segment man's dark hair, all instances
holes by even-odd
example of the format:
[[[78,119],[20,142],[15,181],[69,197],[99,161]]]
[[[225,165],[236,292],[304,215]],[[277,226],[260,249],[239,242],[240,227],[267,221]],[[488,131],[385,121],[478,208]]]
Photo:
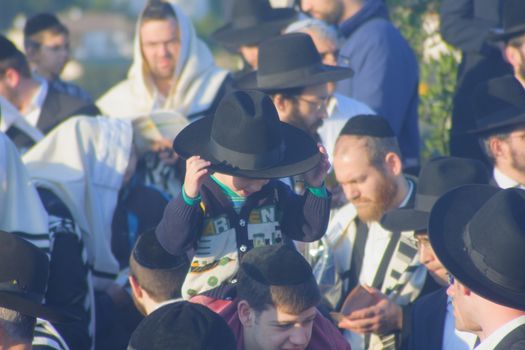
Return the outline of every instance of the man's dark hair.
[[[255,312],[259,313],[264,311],[271,307],[277,308],[285,312],[293,314],[298,314],[309,308],[317,306],[321,299],[319,288],[313,276],[307,281],[303,283],[295,285],[275,286],[269,286],[258,282],[250,277],[240,268],[238,275],[237,297],[241,300],[245,300]]]
[[[171,4],[157,0],[149,1],[146,6],[142,12],[141,17],[142,22],[150,20],[162,20],[173,19],[177,20],[176,14]]]
[[[165,251],[156,238],[154,230],[151,230],[142,234],[137,241],[131,253],[129,262],[130,270],[130,275],[135,279],[142,289],[146,290],[154,301],[159,302],[181,297],[181,288],[190,265],[189,260],[186,256],[174,256]]]
[[[30,344],[32,342],[34,330],[36,322],[36,318],[32,316],[24,315],[17,311],[1,307],[0,308],[0,328],[3,332],[10,342],[18,342],[26,344]]]
[[[309,308],[317,306],[321,299],[320,291],[310,267],[303,257],[292,248],[281,245],[253,248],[243,259],[237,277],[237,295],[240,300],[245,300],[255,312],[259,313],[269,308],[274,307],[288,313],[298,314]]]
[[[66,26],[62,24],[54,14],[46,13],[40,13],[28,18],[24,27],[24,44],[26,48],[31,47],[37,49],[41,46],[42,37],[45,33],[49,33],[57,35],[69,35],[69,32]]]
[[[4,76],[5,72],[9,69],[14,69],[21,75],[26,78],[31,77],[31,72],[26,58],[24,54],[16,48],[16,46],[8,39],[2,35],[0,35],[0,77]]]
[[[520,48],[523,44],[525,41],[525,33],[522,33],[521,35],[510,37],[505,43],[506,46],[512,46],[510,47]]]

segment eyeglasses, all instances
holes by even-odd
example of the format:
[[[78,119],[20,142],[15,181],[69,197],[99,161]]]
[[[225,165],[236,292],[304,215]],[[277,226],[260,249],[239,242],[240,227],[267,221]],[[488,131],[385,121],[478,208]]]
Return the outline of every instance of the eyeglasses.
[[[323,98],[316,101],[310,100],[297,96],[296,99],[299,100],[303,101],[314,107],[316,112],[318,112],[322,110],[327,110],[328,106],[328,102],[330,101],[331,96],[328,96]]]
[[[449,285],[453,285],[455,282],[455,278],[451,273],[447,273],[447,276]]]

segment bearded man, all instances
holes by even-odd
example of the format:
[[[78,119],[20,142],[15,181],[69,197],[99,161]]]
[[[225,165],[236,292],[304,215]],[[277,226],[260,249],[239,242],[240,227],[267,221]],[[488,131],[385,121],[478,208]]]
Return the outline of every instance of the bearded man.
[[[358,285],[363,286],[373,301],[363,308],[353,312],[339,322],[339,327],[344,328],[353,349],[397,349],[408,321],[404,316],[406,307],[420,295],[425,283],[427,273],[418,260],[416,244],[412,232],[392,232],[385,229],[379,224],[380,219],[387,211],[397,208],[413,206],[416,189],[416,180],[404,175],[398,142],[392,129],[386,119],[380,116],[360,115],[349,120],[343,128],[336,143],[334,155],[334,168],[336,177],[349,203],[335,213],[329,225],[325,241],[334,254],[334,262],[337,274],[341,279],[341,297],[335,308],[339,310],[342,300]]]

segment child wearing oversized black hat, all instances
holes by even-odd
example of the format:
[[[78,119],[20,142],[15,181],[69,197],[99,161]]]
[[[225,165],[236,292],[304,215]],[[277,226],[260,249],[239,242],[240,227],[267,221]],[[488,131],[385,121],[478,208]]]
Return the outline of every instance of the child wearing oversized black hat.
[[[187,172],[181,194],[169,204],[156,231],[160,243],[172,254],[193,253],[193,260],[182,289],[183,298],[188,298],[204,292],[213,297],[223,298],[230,286],[235,285],[240,258],[253,247],[285,242],[318,240],[324,233],[328,222],[330,206],[330,196],[322,183],[330,166],[323,146],[317,146],[308,134],[279,120],[277,112],[270,98],[261,92],[251,91],[237,91],[225,97],[221,102],[213,118],[201,119],[187,126],[174,140],[174,149],[181,156],[187,159]],[[302,196],[298,196],[286,185],[276,179],[303,173],[309,190]]]

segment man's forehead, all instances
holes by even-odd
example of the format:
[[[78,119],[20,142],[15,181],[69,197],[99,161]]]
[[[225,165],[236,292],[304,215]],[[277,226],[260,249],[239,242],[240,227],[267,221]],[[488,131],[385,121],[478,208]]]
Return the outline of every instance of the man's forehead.
[[[316,307],[311,307],[299,313],[295,313],[291,312],[284,307],[271,307],[265,311],[270,311],[270,312],[274,319],[273,320],[277,322],[296,322],[296,321],[300,322],[311,317],[316,315]]]
[[[367,142],[366,138],[350,135],[341,135],[337,140],[334,155],[335,159],[340,158],[340,160],[348,159],[358,153],[364,156],[367,154],[362,152],[365,151],[367,146]]]

